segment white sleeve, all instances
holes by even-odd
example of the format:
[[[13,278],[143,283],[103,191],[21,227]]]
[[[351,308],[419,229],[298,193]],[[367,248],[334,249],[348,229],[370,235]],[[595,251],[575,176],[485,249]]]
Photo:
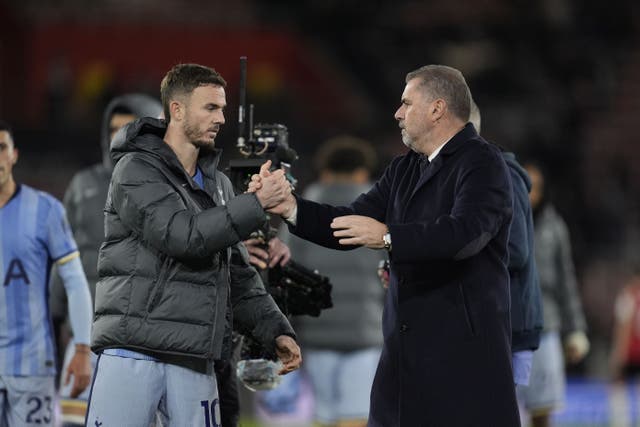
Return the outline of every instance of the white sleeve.
[[[58,263],[58,272],[64,284],[68,300],[68,313],[74,337],[75,344],[89,344],[93,312],[93,305],[91,299],[88,283],[81,264],[79,256],[73,258],[62,263]]]

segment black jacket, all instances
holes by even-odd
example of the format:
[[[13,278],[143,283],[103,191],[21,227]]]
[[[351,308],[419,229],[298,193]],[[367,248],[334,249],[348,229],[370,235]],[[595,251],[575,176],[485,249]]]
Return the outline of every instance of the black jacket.
[[[291,326],[264,288],[256,270],[249,265],[247,252],[240,242],[265,222],[265,213],[254,194],[245,194],[235,197],[229,179],[216,169],[219,158],[219,152],[201,152],[198,162],[204,176],[205,189],[201,190],[186,172],[169,146],[163,140],[167,125],[161,120],[146,118],[133,122],[116,135],[111,151],[115,164],[105,211],[106,240],[101,247],[98,263],[99,281],[96,288],[95,315],[92,334],[92,347],[95,352],[114,347],[127,348],[170,358],[174,356],[199,359],[208,361],[229,357],[232,316],[239,331],[257,338],[268,349],[273,350],[275,338],[283,334],[294,336]]]
[[[511,304],[512,342],[512,351],[533,350],[538,348],[543,325],[543,317],[540,285],[535,261],[533,217],[528,195],[531,188],[531,183],[527,173],[517,161],[513,153],[503,153],[503,157],[508,165],[511,178],[514,200],[514,210],[509,239],[509,262],[508,266],[510,279]]]
[[[386,297],[383,318],[384,343],[371,394],[369,427],[516,427],[520,425],[511,365],[508,260],[507,243],[512,211],[512,195],[507,168],[498,150],[484,141],[469,124],[447,143],[423,174],[420,170],[420,155],[411,152],[394,160],[371,190],[348,207],[336,208],[299,199],[297,225],[291,229],[297,235],[328,247],[345,249],[333,235],[330,223],[335,216],[354,214],[369,216],[388,225],[392,240],[390,285]]]

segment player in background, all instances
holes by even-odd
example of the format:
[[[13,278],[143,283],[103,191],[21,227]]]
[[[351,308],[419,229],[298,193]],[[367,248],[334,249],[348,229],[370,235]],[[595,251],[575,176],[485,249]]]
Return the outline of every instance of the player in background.
[[[0,121],[0,278],[4,289],[0,298],[0,425],[12,427],[29,425],[54,426],[55,346],[49,312],[49,278],[52,265],[56,264],[69,299],[69,316],[74,335],[75,352],[63,378],[66,383],[72,382],[71,395],[77,396],[88,386],[90,375],[90,355],[89,342],[92,311],[89,290],[79,257],[79,253],[68,224],[62,204],[49,194],[15,182],[12,171],[18,159],[18,151],[15,147],[11,129],[6,123]]]

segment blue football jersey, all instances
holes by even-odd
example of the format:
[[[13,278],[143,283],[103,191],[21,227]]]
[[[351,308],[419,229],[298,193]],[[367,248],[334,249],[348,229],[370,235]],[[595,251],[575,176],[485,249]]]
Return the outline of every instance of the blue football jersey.
[[[53,263],[61,263],[78,256],[77,247],[72,235],[62,204],[49,194],[21,185],[14,196],[0,211],[0,279],[2,286],[0,293],[0,374],[22,376],[55,375],[54,339],[48,307],[50,271]]]

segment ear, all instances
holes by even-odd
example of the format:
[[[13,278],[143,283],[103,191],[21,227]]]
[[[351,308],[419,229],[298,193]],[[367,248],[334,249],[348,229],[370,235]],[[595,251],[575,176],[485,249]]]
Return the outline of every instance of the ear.
[[[444,115],[447,109],[447,104],[443,99],[439,98],[431,103],[429,112],[433,121],[439,121]]]
[[[15,165],[17,163],[19,155],[19,151],[18,149],[14,147],[13,150],[13,154],[12,165]]]
[[[176,100],[172,100],[169,105],[171,120],[181,121],[183,119],[184,115],[185,106],[181,102]]]

